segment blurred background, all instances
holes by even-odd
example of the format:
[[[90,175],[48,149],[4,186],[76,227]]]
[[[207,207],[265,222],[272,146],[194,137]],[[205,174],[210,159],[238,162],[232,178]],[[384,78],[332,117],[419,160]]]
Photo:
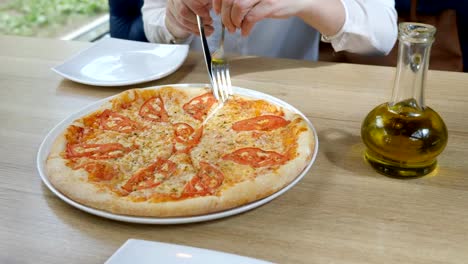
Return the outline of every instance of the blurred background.
[[[109,31],[109,9],[108,0],[0,0],[0,34],[39,37],[62,38],[60,39],[74,40],[93,41],[101,37]]]
[[[139,41],[147,41],[144,33],[140,9],[143,4],[143,0],[0,0],[0,34],[39,37],[59,38],[64,40],[95,41],[103,37],[111,36],[117,38]],[[468,72],[468,33],[466,29],[468,25],[468,0],[395,0],[395,7],[399,16],[399,22],[408,21],[431,24],[437,27],[436,40],[432,48],[430,63],[430,68],[435,70],[458,71]],[[340,62],[392,66],[396,66],[397,50],[397,44],[388,56],[382,57],[356,55],[345,52],[334,52],[330,45],[326,43],[320,43],[320,49],[319,60],[324,61]]]

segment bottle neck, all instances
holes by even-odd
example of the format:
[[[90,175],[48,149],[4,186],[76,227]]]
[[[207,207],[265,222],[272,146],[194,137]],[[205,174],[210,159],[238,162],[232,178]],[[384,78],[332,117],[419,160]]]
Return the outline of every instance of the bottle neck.
[[[430,52],[432,41],[424,43],[413,42],[409,40],[405,40],[400,38],[399,43],[398,58],[396,70],[396,75],[393,90],[392,100],[389,105],[394,106],[403,102],[410,103],[411,106],[419,110],[424,110],[425,106],[424,97],[424,92],[426,77],[428,69]]]

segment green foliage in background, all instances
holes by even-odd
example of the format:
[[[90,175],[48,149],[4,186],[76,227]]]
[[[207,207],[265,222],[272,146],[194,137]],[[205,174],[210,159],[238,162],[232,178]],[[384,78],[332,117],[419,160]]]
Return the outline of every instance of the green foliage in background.
[[[4,4],[0,6],[0,33],[11,35],[17,35],[30,36],[37,35],[37,32],[45,28],[57,28],[66,23],[71,17],[82,16],[95,16],[95,15],[108,12],[108,0],[7,0]]]

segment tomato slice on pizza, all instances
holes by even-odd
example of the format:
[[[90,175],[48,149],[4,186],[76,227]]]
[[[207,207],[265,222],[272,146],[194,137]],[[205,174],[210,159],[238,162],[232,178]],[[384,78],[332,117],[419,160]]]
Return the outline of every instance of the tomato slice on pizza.
[[[156,96],[149,99],[141,106],[139,113],[140,116],[144,119],[155,122],[166,122],[170,119],[164,107],[164,103],[161,97],[160,96]]]
[[[200,142],[203,132],[203,126],[195,130],[193,127],[186,123],[177,123],[173,125],[174,129],[174,138],[176,142],[174,143],[175,152],[179,152],[186,153],[188,152]]]
[[[253,130],[268,131],[287,126],[290,122],[279,116],[271,115],[262,115],[264,116],[259,116],[248,119],[243,120],[236,122],[232,125],[233,130],[238,131],[251,131]]]
[[[112,180],[116,175],[117,177],[118,173],[114,168],[114,167],[107,163],[99,162],[89,162],[85,164],[79,167],[79,168],[83,168],[89,173],[88,178],[89,180],[94,181],[105,181]]]
[[[76,144],[84,141],[89,134],[92,129],[88,128],[81,127],[79,126],[71,125],[68,129],[68,134],[67,132],[66,137],[68,144]]]
[[[122,187],[125,191],[129,192],[155,187],[161,184],[165,180],[171,176],[177,169],[177,165],[173,162],[169,160],[161,158],[158,158],[156,161],[147,167],[140,170],[135,173]]]
[[[196,97],[191,100],[187,103],[183,105],[183,107],[184,111],[194,118],[201,121],[203,118],[209,111],[212,106],[216,101],[216,100],[212,93],[210,92],[209,92]]]
[[[224,179],[224,174],[218,169],[212,165],[206,162],[200,162],[200,168],[198,172],[191,180],[191,181],[186,184],[182,194],[182,197],[202,196],[214,194],[219,186],[223,183]]]
[[[99,119],[99,124],[101,129],[105,130],[109,130],[126,133],[130,133],[137,130],[141,130],[141,125],[138,123],[125,116],[108,109],[106,109],[100,114]]]
[[[237,163],[244,165],[248,165],[252,167],[256,168],[274,165],[279,165],[283,164],[288,161],[287,156],[281,154],[274,151],[266,151],[259,148],[249,147],[245,148],[241,148],[229,154],[224,155],[222,158],[224,160],[230,160]]]
[[[67,146],[66,153],[67,158],[78,158],[85,157],[91,159],[108,159],[121,157],[125,154],[137,148],[137,146],[130,147],[128,148],[119,143],[95,144],[79,143],[77,144],[70,144]]]

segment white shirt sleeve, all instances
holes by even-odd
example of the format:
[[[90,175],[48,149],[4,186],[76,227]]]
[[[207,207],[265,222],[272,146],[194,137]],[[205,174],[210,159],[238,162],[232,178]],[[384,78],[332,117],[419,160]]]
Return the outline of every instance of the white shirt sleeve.
[[[340,51],[344,50],[355,53],[368,54],[388,54],[394,45],[396,40],[397,32],[397,14],[394,5],[394,0],[341,0],[345,9],[345,23],[338,33],[333,36],[322,36],[323,41],[331,43],[335,51]],[[165,24],[166,6],[167,0],[145,0],[142,8],[142,12],[145,35],[150,42],[159,43],[182,43],[186,44],[190,42],[193,36],[186,39],[176,39],[168,30]]]
[[[341,0],[345,8],[346,16],[345,23],[339,32],[333,36],[322,36],[323,41],[331,43],[335,51],[341,51],[343,50],[355,53],[368,54],[374,54],[385,55],[389,53],[394,45],[397,37],[397,13],[394,7],[396,1],[392,0]]]
[[[167,0],[145,0],[142,9],[142,14],[144,30],[146,36],[149,42],[166,44],[173,43],[177,43],[184,44],[190,42],[191,38],[183,39],[176,39],[168,30],[165,24],[166,6]]]

